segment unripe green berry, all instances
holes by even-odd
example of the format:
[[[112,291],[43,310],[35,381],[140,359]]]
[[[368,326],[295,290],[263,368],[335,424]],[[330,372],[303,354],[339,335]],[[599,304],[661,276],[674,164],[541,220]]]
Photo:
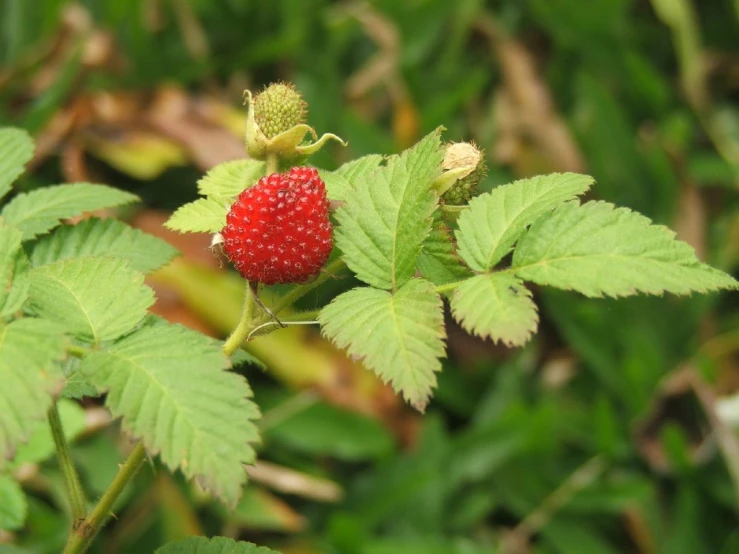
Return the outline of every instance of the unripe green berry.
[[[254,98],[254,116],[257,124],[266,138],[270,139],[296,126],[306,122],[307,112],[307,105],[293,85],[288,83],[275,83],[270,85]]]
[[[469,171],[461,177],[445,191],[442,197],[445,203],[449,205],[464,205],[473,197],[479,194],[478,184],[486,173],[487,169],[483,153],[472,143],[451,143],[446,147],[444,159],[441,166],[443,171],[458,171],[468,167]]]

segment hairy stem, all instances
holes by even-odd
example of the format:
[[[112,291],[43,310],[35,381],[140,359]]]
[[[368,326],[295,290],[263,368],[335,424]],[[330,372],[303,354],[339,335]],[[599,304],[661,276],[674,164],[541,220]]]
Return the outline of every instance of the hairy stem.
[[[300,311],[290,315],[289,317],[282,319],[282,322],[286,324],[304,322],[309,322],[316,319],[320,313],[322,309],[318,308],[317,309],[311,310]]]
[[[315,280],[309,283],[295,286],[277,301],[272,307],[273,312],[276,314],[289,307],[300,298],[312,290],[316,288],[334,276],[346,266],[342,258],[338,258],[326,266]]]
[[[54,402],[48,412],[48,420],[56,451],[58,462],[61,468],[70,503],[73,522],[76,522],[84,518],[86,513],[86,502],[85,495],[72,459],[69,447],[65,437],[60,416],[56,402]]]
[[[280,326],[283,327],[293,325],[314,325],[318,323],[316,319],[320,313],[320,309],[316,309],[295,314],[286,319],[276,320],[271,320],[261,323],[255,322],[255,324],[248,334],[246,341],[251,340],[254,335],[263,329]]]
[[[254,325],[254,303],[255,305],[254,293],[250,283],[247,282],[241,317],[239,322],[236,327],[223,345],[223,350],[226,355],[230,357],[246,340]]]
[[[82,554],[87,550],[98,532],[109,516],[115,502],[125,487],[134,476],[145,460],[146,452],[143,443],[139,442],[121,467],[116,477],[90,513],[82,522],[76,525],[62,554]]]

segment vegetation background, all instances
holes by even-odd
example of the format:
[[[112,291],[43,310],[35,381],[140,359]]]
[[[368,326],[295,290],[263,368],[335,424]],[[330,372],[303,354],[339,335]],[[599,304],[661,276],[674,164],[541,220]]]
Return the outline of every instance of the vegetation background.
[[[294,81],[310,105],[309,122],[320,132],[335,132],[350,146],[326,148],[311,161],[329,169],[364,153],[396,153],[441,124],[448,140],[473,139],[488,152],[487,189],[520,177],[555,171],[589,172],[598,180],[592,196],[630,207],[678,231],[704,261],[736,274],[739,261],[739,6],[738,0],[378,0],[373,2],[206,0],[1,0],[0,7],[0,123],[25,127],[39,143],[21,190],[56,182],[102,182],[136,192],[145,204],[122,215],[138,227],[169,239],[185,256],[150,278],[158,294],[157,313],[219,337],[237,321],[242,285],[207,249],[209,237],[167,234],[160,226],[173,209],[196,197],[196,180],[214,164],[244,156],[242,92],[278,80]],[[184,480],[156,467],[141,472],[93,549],[95,553],[148,553],[164,543],[193,534],[223,534],[271,546],[287,554],[580,554],[739,554],[739,443],[732,427],[739,425],[739,314],[736,294],[595,301],[564,292],[536,290],[543,319],[539,336],[523,350],[511,350],[472,338],[450,326],[449,353],[435,397],[424,416],[414,412],[369,373],[332,348],[314,329],[286,329],[250,343],[269,370],[244,367],[264,414],[260,458],[239,508],[230,514]],[[70,524],[60,473],[51,461],[19,466],[29,504],[28,524],[20,531],[0,531],[0,554],[58,553]],[[102,493],[130,446],[98,403],[62,405],[65,426],[77,429],[73,452],[91,498]],[[339,279],[301,303],[314,309],[350,284]]]

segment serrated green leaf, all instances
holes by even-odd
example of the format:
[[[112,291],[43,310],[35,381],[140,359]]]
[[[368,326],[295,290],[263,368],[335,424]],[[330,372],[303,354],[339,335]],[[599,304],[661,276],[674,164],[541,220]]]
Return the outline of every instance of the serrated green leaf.
[[[67,377],[64,388],[61,393],[62,398],[75,399],[79,400],[85,397],[94,398],[100,396],[96,388],[78,371],[75,371]]]
[[[12,466],[16,467],[25,463],[36,463],[43,462],[54,454],[55,447],[49,426],[46,421],[39,421],[33,433],[27,443],[22,444],[18,447],[16,455],[13,459]],[[65,436],[69,442],[77,437],[85,428],[85,411],[80,405],[72,401],[62,399],[56,402]]]
[[[27,258],[22,248],[22,233],[16,229],[3,225],[0,221],[0,319],[19,311],[27,299],[30,282],[27,275],[29,266]]]
[[[139,200],[137,196],[118,189],[99,184],[80,183],[51,186],[20,194],[8,203],[0,213],[10,225],[22,231],[24,241],[46,232],[59,225],[61,220],[78,216],[86,212],[125,205]]]
[[[437,217],[431,232],[423,242],[421,252],[416,263],[416,267],[423,277],[438,286],[463,280],[472,276],[472,272],[463,264],[460,258],[456,253],[451,234],[447,226]]]
[[[30,135],[25,130],[9,127],[0,129],[0,200],[10,191],[12,183],[22,174],[25,168],[25,164],[33,157],[34,149],[34,143]]]
[[[0,498],[3,502],[0,502],[0,530],[5,530],[7,531],[16,530],[22,527],[27,516],[28,508],[25,496],[21,487],[10,475],[4,475],[0,474]]]
[[[198,181],[198,190],[201,195],[232,199],[239,195],[242,191],[256,183],[265,173],[266,162],[250,159],[241,159],[225,162],[210,169],[207,174]]]
[[[419,410],[423,410],[436,383],[435,372],[441,370],[440,358],[445,354],[442,301],[431,284],[423,280],[413,279],[392,294],[386,291],[370,288],[356,288],[340,295],[322,310],[318,318],[324,334],[341,348],[346,348],[350,355],[364,358],[364,363],[386,382],[390,382],[395,390],[402,393],[406,400]]]
[[[265,547],[260,547],[252,543],[240,541],[238,542],[230,538],[224,537],[204,538],[206,537],[190,537],[185,540],[169,543],[156,550],[155,554],[279,554],[281,553]]]
[[[519,279],[510,274],[494,273],[493,274],[479,275],[465,281],[455,289],[451,301],[451,308],[454,318],[470,333],[504,343],[508,346],[520,346],[526,343],[535,331],[538,323],[537,307],[531,299],[531,293]]]
[[[366,178],[380,166],[385,158],[381,155],[377,154],[370,154],[345,163],[335,170],[335,173],[345,178],[353,185],[356,180]]]
[[[28,275],[30,264],[26,255],[23,250],[16,251],[15,262],[15,266],[13,270],[13,281],[8,294],[4,302],[0,308],[0,317],[11,315],[21,310],[28,299],[30,286],[30,281]]]
[[[143,284],[144,275],[129,268],[125,259],[85,257],[65,259],[30,270],[31,287],[29,297],[29,309],[40,316],[60,324],[68,331],[80,339],[97,343],[114,339],[130,331],[143,319],[154,300],[153,290]]]
[[[541,284],[577,291],[590,297],[611,296],[627,296],[639,293],[658,294],[665,292],[680,294],[739,288],[739,283],[729,275],[699,262],[691,246],[675,239],[675,233],[663,226],[653,225],[649,219],[626,208],[618,208],[606,202],[589,202],[581,206],[577,200],[562,205],[550,215],[537,221],[519,243],[514,253],[511,271],[520,278]]]
[[[202,198],[188,204],[183,205],[176,211],[171,216],[164,226],[172,230],[183,232],[196,232],[217,233],[221,231],[226,223],[226,217],[230,208],[230,202],[217,197],[211,197],[209,198]]]
[[[145,273],[149,273],[169,262],[177,253],[176,249],[163,240],[133,228],[118,220],[91,218],[74,225],[65,225],[58,228],[50,235],[40,239],[34,247],[30,257],[31,263],[34,267],[73,257],[98,256],[127,259],[132,269]]]
[[[242,349],[238,349],[231,357],[231,360],[233,367],[237,367],[241,365],[247,364],[254,365],[263,370],[266,370],[267,368],[265,363],[252,354]]]
[[[340,225],[335,231],[336,244],[343,253],[343,258],[359,279],[377,288],[397,290],[414,275],[416,261],[421,250],[421,245],[431,229],[433,212],[438,199],[430,189],[431,183],[440,172],[440,165],[443,155],[440,145],[440,130],[437,130],[400,155],[390,158],[386,166],[380,167],[368,175],[366,179],[357,180],[346,194],[346,204],[337,210],[336,218]]]
[[[456,233],[459,254],[473,270],[484,272],[490,270],[509,252],[528,226],[563,202],[571,199],[587,191],[594,181],[592,177],[573,173],[546,175],[524,179],[494,189],[471,200],[468,209],[462,211],[458,220],[458,229]]]
[[[63,375],[55,362],[63,358],[67,341],[60,328],[50,322],[38,319],[25,318],[16,320],[0,329],[0,412],[0,470],[5,464],[7,459],[13,456],[19,444],[27,440],[45,414],[52,401],[52,396],[62,387]]]
[[[330,200],[343,201],[347,192],[351,187],[351,183],[346,178],[334,171],[329,171],[321,169],[318,169],[319,176],[325,182],[327,196]]]
[[[106,350],[90,354],[82,360],[79,370],[102,392],[107,392],[106,403],[114,416],[123,418],[123,427],[136,438],[141,438],[150,452],[159,453],[164,463],[173,470],[179,469],[189,478],[194,478],[230,506],[237,504],[246,475],[243,465],[254,462],[255,454],[250,444],[258,440],[258,433],[253,421],[259,417],[258,407],[250,401],[251,391],[243,376],[224,370],[230,364],[215,340],[182,327],[168,324],[142,328],[121,339]]]
[[[319,170],[319,174],[326,184],[327,196],[332,200],[343,201],[349,189],[356,184],[358,186],[363,186],[362,182],[368,180],[373,172],[379,167],[384,158],[380,155],[372,154],[351,161],[344,164],[334,171]]]

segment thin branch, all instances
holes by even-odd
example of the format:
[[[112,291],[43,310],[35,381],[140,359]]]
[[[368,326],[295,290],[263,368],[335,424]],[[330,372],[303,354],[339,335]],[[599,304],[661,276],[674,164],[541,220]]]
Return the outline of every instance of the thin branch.
[[[142,465],[146,457],[146,451],[143,443],[139,442],[121,467],[116,477],[90,513],[80,524],[76,525],[62,554],[82,554],[88,549],[98,532],[110,515],[114,503]]]
[[[84,492],[72,459],[69,447],[65,437],[60,416],[56,402],[54,402],[48,412],[48,420],[56,451],[58,462],[61,468],[70,503],[72,516],[74,523],[85,518],[87,503]]]

